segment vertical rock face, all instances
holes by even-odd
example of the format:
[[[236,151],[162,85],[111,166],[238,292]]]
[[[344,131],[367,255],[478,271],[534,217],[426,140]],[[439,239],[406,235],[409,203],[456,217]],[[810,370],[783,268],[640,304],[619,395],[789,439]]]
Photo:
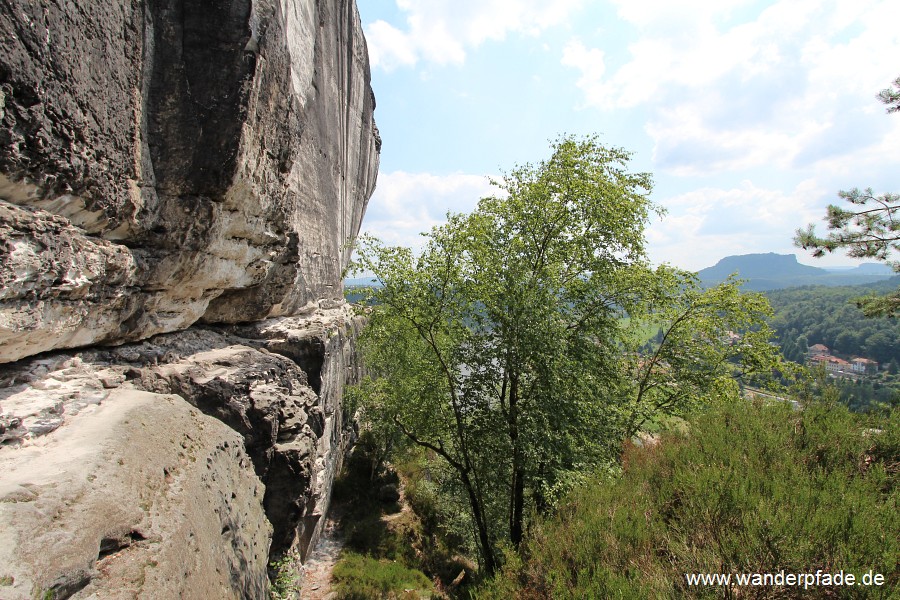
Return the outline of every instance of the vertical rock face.
[[[374,123],[367,51],[353,0],[111,0],[107,2],[8,0],[0,6],[0,99],[0,364],[0,484],[0,597],[207,597],[264,598],[268,589],[266,567],[271,554],[305,553],[318,536],[334,477],[353,432],[340,403],[344,387],[360,377],[354,342],[363,322],[343,303],[341,277],[375,182],[381,141]]]
[[[122,343],[188,327],[193,322],[234,323],[299,313],[324,299],[341,300],[341,273],[375,183],[380,143],[374,122],[367,53],[355,4],[348,0],[219,1],[143,0],[84,3],[43,0],[0,4],[0,27],[15,34],[0,39],[0,227],[5,233],[0,254],[0,361],[16,360],[43,351],[95,343]],[[67,257],[82,250],[99,256],[93,269]],[[53,227],[65,229],[63,238],[48,245],[47,234]],[[112,292],[105,277],[113,269],[123,280]]]

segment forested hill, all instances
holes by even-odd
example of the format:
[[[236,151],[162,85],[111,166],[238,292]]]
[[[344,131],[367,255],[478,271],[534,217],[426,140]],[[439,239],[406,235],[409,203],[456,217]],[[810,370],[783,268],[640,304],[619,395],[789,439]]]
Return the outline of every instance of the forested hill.
[[[894,318],[866,318],[853,301],[862,296],[889,292],[900,286],[900,276],[877,283],[860,286],[841,286],[837,287],[813,286],[776,290],[765,292],[776,314],[772,323],[785,356],[789,359],[801,362],[808,346],[822,343],[838,355],[859,356],[873,359],[883,364],[896,360],[900,363],[900,321]]]
[[[845,286],[871,283],[885,280],[892,276],[892,270],[885,265],[874,263],[866,263],[852,269],[842,270],[830,270],[802,264],[798,262],[796,256],[771,253],[731,256],[723,258],[716,265],[700,270],[697,274],[704,285],[715,285],[725,280],[735,272],[739,278],[746,280],[743,289],[757,291],[766,291],[806,285]]]

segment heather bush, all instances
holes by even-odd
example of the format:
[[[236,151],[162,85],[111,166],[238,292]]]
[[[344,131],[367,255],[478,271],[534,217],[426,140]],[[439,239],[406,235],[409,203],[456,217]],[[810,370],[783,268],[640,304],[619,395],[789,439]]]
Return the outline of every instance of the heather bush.
[[[480,598],[601,598],[734,597],[779,598],[806,597],[893,598],[900,583],[900,515],[896,477],[900,463],[900,410],[886,417],[862,417],[832,403],[813,403],[798,412],[786,403],[753,403],[742,401],[719,405],[693,417],[686,432],[665,432],[653,448],[626,447],[622,458],[624,473],[620,478],[597,478],[573,491],[553,517],[532,528],[521,559],[508,560],[501,574],[481,588]],[[880,587],[833,587],[810,590],[794,587],[747,587],[726,589],[686,585],[685,573],[741,573],[814,572],[819,569],[825,572],[882,573],[888,581]]]

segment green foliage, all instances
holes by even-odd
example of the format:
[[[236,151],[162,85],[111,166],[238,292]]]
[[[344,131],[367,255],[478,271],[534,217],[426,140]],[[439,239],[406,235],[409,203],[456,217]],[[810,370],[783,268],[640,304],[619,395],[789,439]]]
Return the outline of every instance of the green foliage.
[[[374,593],[404,597],[398,583],[388,592],[381,591],[382,583],[402,572],[407,580],[410,572],[417,573],[414,579],[428,581],[428,577],[437,577],[447,585],[461,572],[456,554],[459,550],[445,530],[447,524],[453,522],[452,515],[440,494],[431,495],[427,485],[428,463],[420,452],[411,448],[395,454],[393,463],[397,470],[387,468],[380,470],[374,480],[370,479],[371,447],[357,444],[346,461],[344,469],[334,485],[334,501],[337,512],[342,514],[341,525],[345,540],[345,550],[338,564],[345,575],[341,588],[346,597],[380,597]],[[402,483],[405,502],[412,510],[397,503],[392,495],[385,496],[382,492],[387,488],[395,492]],[[377,571],[369,578],[359,573],[360,556],[366,556],[365,567]],[[433,589],[430,583],[425,587],[419,586],[419,591]],[[470,577],[465,579],[463,587],[471,583]]]
[[[334,486],[334,503],[341,508],[341,527],[345,540],[345,547],[352,551],[382,559],[403,561],[410,566],[417,566],[412,545],[415,534],[406,528],[389,528],[384,516],[398,514],[401,508],[395,501],[381,497],[379,491],[386,486],[398,487],[399,481],[396,474],[388,470],[379,470],[373,479],[371,473],[372,457],[369,453],[371,447],[357,444],[346,460],[344,467]]]
[[[627,172],[628,152],[600,145],[596,139],[564,138],[554,143],[549,160],[514,169],[496,184],[503,193],[483,199],[471,215],[448,215],[448,223],[432,230],[421,256],[363,237],[356,269],[374,274],[382,286],[370,288],[371,318],[361,341],[367,366],[374,377],[363,382],[358,395],[369,418],[392,423],[410,440],[442,460],[452,477],[442,481],[467,507],[486,572],[497,567],[497,548],[508,542],[516,547],[522,538],[526,514],[548,510],[554,499],[585,472],[606,467],[616,460],[622,439],[658,412],[678,413],[700,396],[735,392],[729,360],[740,361],[747,372],[771,370],[777,355],[766,342],[765,303],[757,296],[741,296],[734,281],[707,291],[699,290],[692,275],[664,266],[654,270],[645,263],[643,229],[655,208],[649,201],[650,176]],[[637,352],[646,340],[637,332],[645,322],[663,328],[663,339],[652,359],[637,359]],[[726,339],[729,329],[743,334],[741,345],[733,346]]]
[[[391,454],[404,448],[409,442],[390,421],[378,418],[379,413],[384,403],[384,383],[367,380],[364,385],[347,387],[344,397],[344,405],[350,414],[354,414],[361,430],[357,444],[358,452],[354,455],[359,459],[364,458],[369,460],[369,479],[372,483],[383,471],[386,461]],[[370,416],[371,411],[376,412]]]
[[[825,238],[816,236],[814,225],[809,225],[806,230],[798,230],[794,242],[804,249],[812,249],[816,258],[839,249],[845,250],[848,256],[862,258],[873,258],[890,264],[896,269],[900,268],[900,263],[890,261],[891,254],[900,248],[900,215],[896,214],[900,207],[900,195],[891,193],[876,196],[871,188],[862,191],[856,188],[846,191],[840,191],[839,196],[848,202],[862,208],[849,210],[836,205],[829,205],[826,218],[830,232]],[[895,291],[885,296],[860,298],[857,303],[867,316],[894,316],[900,308],[900,291]]]
[[[808,346],[816,344],[823,344],[839,354],[847,356],[863,356],[885,364],[900,357],[900,321],[893,319],[869,319],[853,306],[853,300],[862,294],[875,295],[885,291],[896,285],[896,280],[884,283],[864,286],[824,287],[820,286],[788,289],[765,292],[775,314],[771,324],[787,358],[803,363]]]
[[[380,600],[386,598],[407,599],[431,598],[433,590],[432,582],[420,571],[408,568],[397,562],[386,559],[378,559],[346,551],[333,571],[334,589],[339,600]]]
[[[845,250],[849,257],[872,258],[888,263],[896,270],[900,270],[900,262],[891,261],[892,254],[900,248],[900,204],[900,194],[886,193],[876,196],[871,187],[864,190],[854,188],[848,191],[840,191],[838,195],[853,206],[850,210],[833,204],[828,206],[826,219],[830,233],[825,237],[816,236],[814,225],[810,224],[806,229],[798,229],[794,241],[800,248],[813,250],[813,256],[819,257],[839,249]],[[900,309],[900,289],[883,296],[860,298],[857,303],[867,316],[894,316]],[[887,88],[878,95],[879,99],[888,106],[888,113],[900,111],[900,91]],[[900,87],[900,78],[894,81],[894,86]]]
[[[335,482],[333,502],[337,513],[341,514],[341,527],[344,537],[344,550],[332,573],[338,598],[431,598],[434,587],[423,569],[435,572],[434,565],[439,563],[436,552],[426,546],[422,524],[414,512],[402,509],[396,500],[396,492],[400,483],[397,473],[388,468],[379,469],[372,478],[373,444],[366,443],[355,446],[345,462],[343,471]],[[386,489],[393,493],[384,494]]]
[[[845,379],[838,379],[832,384],[837,388],[840,401],[851,410],[857,412],[880,411],[889,410],[894,407],[900,406],[900,382],[890,378],[882,378],[875,380],[868,378],[859,380]]]
[[[617,480],[599,479],[574,491],[554,517],[534,527],[526,545],[526,560],[508,563],[503,573],[484,586],[479,598],[617,598],[722,597],[723,589],[686,586],[684,573],[741,573],[839,571],[863,573],[871,569],[887,576],[887,584],[867,596],[864,590],[819,589],[815,593],[851,597],[886,597],[900,582],[900,517],[897,481],[900,463],[900,410],[878,421],[863,420],[839,406],[817,403],[795,412],[788,403],[755,404],[742,401],[722,404],[691,419],[688,434],[669,433],[653,448],[629,448],[624,455],[625,474]],[[742,589],[755,597],[808,597],[803,589]],[[724,593],[739,597],[737,588]]]
[[[405,499],[422,524],[422,538],[429,540],[430,546],[425,567],[427,571],[439,575],[444,581],[451,581],[459,572],[450,574],[445,571],[447,564],[453,555],[477,555],[477,549],[471,541],[472,522],[465,503],[462,499],[456,479],[443,461],[429,457],[427,452],[415,449],[404,454],[396,469],[403,474]]]
[[[286,600],[294,597],[300,590],[298,569],[299,559],[296,555],[290,554],[286,554],[280,558],[270,563],[269,567],[270,583],[271,581],[270,596],[271,600]]]
[[[363,342],[368,367],[386,383],[365,383],[378,408],[369,412],[388,415],[410,439],[441,457],[455,472],[468,503],[488,572],[495,567],[494,543],[502,538],[520,539],[525,511],[525,491],[530,482],[552,480],[557,473],[593,456],[600,421],[595,398],[603,397],[615,347],[603,343],[614,335],[622,308],[633,304],[638,274],[628,268],[643,257],[642,231],[652,207],[644,196],[650,185],[648,175],[626,172],[627,152],[603,147],[594,140],[563,139],[555,144],[553,157],[537,166],[527,165],[510,171],[499,185],[504,195],[482,199],[472,215],[449,215],[447,224],[432,231],[425,251],[418,258],[405,248],[386,248],[374,240],[364,240],[359,252],[361,270],[373,272],[384,286],[374,290],[377,302]],[[492,481],[507,481],[511,497],[503,497]]]
[[[648,282],[643,301],[631,308],[637,322],[662,323],[651,351],[640,354],[628,352],[619,363],[624,370],[619,414],[623,419],[619,428],[627,438],[635,435],[650,420],[661,414],[680,414],[713,398],[737,397],[737,382],[746,376],[765,373],[779,363],[777,349],[767,342],[773,333],[764,321],[773,314],[765,297],[757,293],[741,293],[738,281],[731,279],[713,288],[701,289],[695,275],[661,267]],[[639,329],[632,340],[632,348],[644,338]]]
[[[892,252],[898,249],[900,223],[895,223],[895,214],[899,208],[900,195],[887,193],[877,197],[871,188],[864,190],[854,188],[848,191],[840,191],[838,195],[852,205],[863,208],[849,210],[833,204],[828,207],[826,220],[831,231],[825,239],[815,236],[813,225],[808,226],[807,230],[798,230],[796,240],[798,245],[805,249],[812,249],[814,257],[821,257],[840,248],[846,250],[849,256],[860,258],[873,258],[885,262],[889,261]]]

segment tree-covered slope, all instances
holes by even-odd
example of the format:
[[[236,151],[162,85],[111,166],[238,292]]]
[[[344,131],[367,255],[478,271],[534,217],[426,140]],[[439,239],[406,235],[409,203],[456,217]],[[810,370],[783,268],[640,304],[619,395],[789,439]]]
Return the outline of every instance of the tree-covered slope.
[[[862,286],[848,286],[834,287],[814,286],[770,291],[766,293],[775,314],[772,324],[786,358],[802,363],[808,345],[823,344],[835,353],[850,356],[863,356],[885,364],[893,360],[900,361],[900,321],[893,318],[866,318],[854,301],[862,296],[882,294],[897,288],[900,278],[894,278],[883,282]]]

